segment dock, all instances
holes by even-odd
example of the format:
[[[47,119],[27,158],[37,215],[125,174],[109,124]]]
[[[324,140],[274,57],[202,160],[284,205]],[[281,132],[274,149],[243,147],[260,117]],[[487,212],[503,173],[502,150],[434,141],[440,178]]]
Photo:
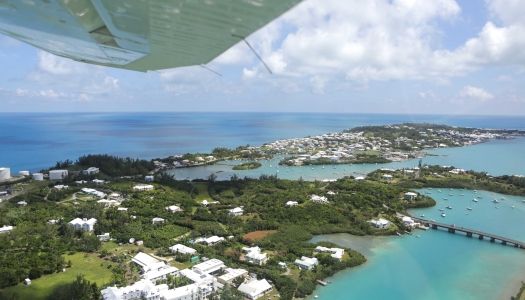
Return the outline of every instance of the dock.
[[[319,280],[317,280],[318,283],[324,286],[325,286],[329,283]]]

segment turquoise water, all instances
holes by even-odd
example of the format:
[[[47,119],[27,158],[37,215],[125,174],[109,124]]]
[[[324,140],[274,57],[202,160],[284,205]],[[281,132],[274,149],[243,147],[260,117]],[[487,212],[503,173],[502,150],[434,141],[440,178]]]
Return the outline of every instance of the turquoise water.
[[[205,178],[215,172],[219,180],[228,180],[234,172],[241,177],[259,177],[262,173],[273,175],[277,174],[280,178],[297,180],[301,177],[305,180],[312,180],[335,179],[350,175],[359,176],[380,168],[404,168],[417,166],[419,159],[415,159],[407,161],[382,164],[326,165],[324,169],[320,166],[285,167],[277,165],[283,156],[276,156],[272,161],[261,161],[263,167],[253,170],[233,171],[231,166],[242,163],[238,161],[221,162],[217,165],[179,169],[171,171],[179,179],[186,179]],[[525,153],[525,137],[518,137],[514,140],[492,140],[486,143],[467,147],[430,150],[429,152],[440,156],[428,156],[423,159],[423,164],[453,166],[467,170],[486,171],[493,175],[516,174],[525,175],[525,161],[523,161],[523,153]]]
[[[452,234],[442,230],[418,230],[416,234],[399,237],[356,237],[346,234],[317,236],[311,241],[328,240],[358,250],[367,257],[368,262],[363,266],[340,273],[329,279],[333,282],[325,287],[318,287],[314,294],[321,299],[508,299],[518,291],[521,280],[525,279],[525,250],[473,238],[468,238],[462,233]],[[435,188],[429,195],[437,201],[436,207],[410,210],[411,215],[424,215],[428,218],[445,223],[453,223],[457,226],[481,230],[519,240],[525,241],[525,205],[522,201],[525,197],[509,196],[480,191],[476,194],[470,191],[442,189],[440,194]],[[471,200],[476,196],[483,196],[477,204]],[[445,208],[446,217],[441,217],[440,207]],[[496,204],[489,201],[502,198],[507,198]],[[470,205],[474,209],[470,211],[465,208]],[[447,204],[452,206],[452,210],[446,209]],[[430,190],[418,190],[424,192]]]

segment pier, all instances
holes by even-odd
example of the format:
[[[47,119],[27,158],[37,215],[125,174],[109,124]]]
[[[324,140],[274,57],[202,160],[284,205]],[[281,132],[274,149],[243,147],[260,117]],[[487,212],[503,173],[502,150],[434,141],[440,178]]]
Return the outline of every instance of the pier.
[[[506,244],[512,245],[515,247],[525,249],[525,243],[511,239],[495,235],[488,233],[456,226],[454,224],[450,225],[437,222],[414,217],[410,217],[413,219],[418,221],[422,224],[433,229],[441,228],[445,229],[450,233],[454,233],[457,231],[466,233],[466,237],[472,238],[475,234],[480,241],[486,238],[490,240],[490,242],[494,242],[499,241],[503,245],[508,245]]]

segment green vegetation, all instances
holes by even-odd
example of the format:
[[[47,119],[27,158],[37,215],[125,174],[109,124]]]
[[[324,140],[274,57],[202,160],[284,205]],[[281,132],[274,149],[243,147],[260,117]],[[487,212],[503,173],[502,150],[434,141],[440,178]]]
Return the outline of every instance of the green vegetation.
[[[259,168],[263,165],[261,163],[255,162],[250,162],[248,163],[244,163],[233,167],[233,170],[250,170]]]
[[[439,188],[447,188],[468,189],[472,190],[477,189],[510,195],[525,196],[525,178],[521,177],[505,175],[494,177],[490,176],[485,172],[467,171],[463,174],[453,174],[449,172],[455,167],[450,167],[444,168],[440,166],[432,166],[424,165],[421,169],[416,172],[409,174],[405,174],[402,170],[390,171],[377,170],[367,175],[367,179],[377,181],[387,182],[381,179],[383,174],[389,174],[393,176],[393,180],[389,183],[408,188],[422,188],[426,187]]]

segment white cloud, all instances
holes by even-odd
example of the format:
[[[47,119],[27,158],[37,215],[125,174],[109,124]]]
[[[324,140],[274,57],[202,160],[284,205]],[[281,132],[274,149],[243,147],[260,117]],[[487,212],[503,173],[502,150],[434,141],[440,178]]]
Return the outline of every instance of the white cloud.
[[[510,76],[506,75],[501,75],[498,77],[498,81],[511,81],[514,79]]]
[[[48,90],[42,90],[38,93],[40,97],[55,99],[61,97],[66,97],[66,94],[62,93],[57,93],[54,91],[50,89]]]
[[[316,94],[324,94],[324,90],[325,86],[328,81],[328,79],[327,78],[323,78],[319,76],[315,76],[315,77],[310,78],[310,82],[312,86],[312,92]]]
[[[494,96],[485,90],[484,89],[471,86],[466,86],[457,94],[462,98],[468,98],[482,101],[486,101],[494,98]]]

